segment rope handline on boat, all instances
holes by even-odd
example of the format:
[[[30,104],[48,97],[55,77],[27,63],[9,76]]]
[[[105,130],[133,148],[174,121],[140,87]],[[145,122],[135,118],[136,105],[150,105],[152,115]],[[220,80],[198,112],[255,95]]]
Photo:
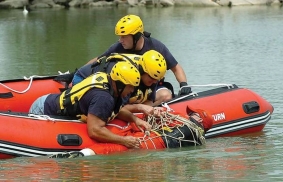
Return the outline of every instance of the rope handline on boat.
[[[80,123],[84,123],[84,122],[79,120],[73,119],[67,119],[53,118],[52,116],[46,115],[39,115],[30,113],[29,112],[28,117],[36,119],[45,121],[48,120],[46,121],[61,122],[69,122]]]
[[[24,90],[22,91],[18,91],[9,87],[4,84],[0,82],[0,86],[1,85],[11,91],[17,93],[22,94],[28,91],[30,88],[32,84],[34,78],[45,78],[48,76],[31,75],[33,76],[28,77],[24,76],[23,79],[26,80],[30,80],[28,87]],[[62,72],[58,71],[59,76],[60,75],[69,74],[69,71],[65,72]]]
[[[234,88],[234,85],[232,84],[219,83],[217,84],[212,84],[198,85],[192,85],[182,86],[185,87],[214,87],[225,86],[230,89],[230,88]]]
[[[40,115],[32,114],[28,114],[29,117],[32,117],[39,120],[46,120],[55,121],[55,119],[50,117],[51,116],[45,115]]]
[[[28,78],[24,76],[25,81],[26,80],[30,80],[28,87],[24,90],[22,91],[18,91],[11,88],[2,83],[0,83],[0,85],[1,85],[11,91],[17,93],[22,94],[28,91],[30,88],[32,84],[34,78],[43,78],[47,76],[42,76],[34,75],[32,76],[31,76]]]
[[[167,110],[166,111],[170,112],[171,111],[175,111],[171,108],[170,107],[166,102],[162,102],[161,105],[163,107]]]
[[[214,87],[225,86],[229,89],[235,88],[234,87],[234,85],[232,84],[226,84],[220,83],[218,84],[214,84],[198,85],[189,85],[181,87],[180,89],[181,91],[181,88],[190,87]],[[194,92],[191,93],[183,96],[181,96],[179,97],[166,102],[168,104],[170,104],[186,98],[192,96],[193,96],[197,97],[198,95],[198,93]]]

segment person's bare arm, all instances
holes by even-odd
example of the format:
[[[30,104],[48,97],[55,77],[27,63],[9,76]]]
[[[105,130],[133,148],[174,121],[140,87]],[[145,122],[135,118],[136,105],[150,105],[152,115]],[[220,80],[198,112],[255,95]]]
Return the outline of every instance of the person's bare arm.
[[[152,101],[149,101],[152,103],[147,104],[141,103],[143,104],[128,104],[123,107],[124,108],[125,108],[131,112],[134,113],[143,113],[147,115],[153,114],[154,107],[153,109],[152,105],[153,105]]]
[[[129,148],[139,148],[140,143],[138,138],[131,136],[120,136],[113,133],[105,127],[106,125],[106,123],[102,120],[96,116],[92,114],[88,114],[87,119],[87,125],[88,133],[89,137],[100,142],[106,142],[120,144],[125,146]]]
[[[119,112],[117,116],[117,118],[118,118],[125,121],[130,122],[134,122],[139,129],[143,132],[144,132],[143,128],[145,128],[146,131],[150,131],[151,129],[151,125],[145,121],[141,119],[136,116],[131,112],[127,109],[123,107]]]
[[[174,74],[176,78],[176,79],[179,83],[183,82],[187,82],[187,79],[185,73],[183,69],[180,65],[181,64],[177,64],[175,67],[171,68],[171,70]]]
[[[92,59],[88,62],[85,64],[91,64],[97,61],[98,57],[96,57]]]

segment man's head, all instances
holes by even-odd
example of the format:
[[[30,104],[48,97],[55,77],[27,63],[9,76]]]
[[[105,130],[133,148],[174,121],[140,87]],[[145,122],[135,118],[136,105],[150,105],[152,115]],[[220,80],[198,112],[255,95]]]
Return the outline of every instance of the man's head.
[[[156,83],[164,77],[167,70],[167,65],[165,60],[163,56],[158,52],[154,50],[151,50],[146,52],[140,57],[139,64],[139,70],[142,78],[142,82],[147,86],[151,86],[152,84]]]
[[[115,81],[116,85],[116,89],[117,93],[118,96],[125,97],[130,94],[134,91],[134,87],[138,86],[140,83],[141,77],[139,72],[135,65],[134,65],[128,61],[119,61],[121,62],[117,62],[113,67],[110,73],[110,76],[113,81]]]
[[[124,48],[125,49],[132,49],[134,50],[138,41],[141,37],[144,31],[143,23],[139,16],[133,15],[127,15],[123,17],[117,22],[115,29],[115,34],[121,37],[120,38],[119,40],[122,45]]]
[[[212,128],[213,122],[213,118],[211,114],[207,111],[202,109],[193,108],[192,106],[187,106],[187,114],[191,117],[193,117],[196,113],[196,115],[200,120],[196,122],[199,122],[204,128],[204,130],[205,132]]]

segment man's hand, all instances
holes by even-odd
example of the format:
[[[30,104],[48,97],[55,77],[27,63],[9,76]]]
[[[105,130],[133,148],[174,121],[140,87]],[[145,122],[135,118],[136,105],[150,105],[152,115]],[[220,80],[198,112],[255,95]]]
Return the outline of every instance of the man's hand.
[[[139,139],[135,137],[131,136],[124,136],[123,139],[124,139],[123,141],[123,145],[127,147],[128,148],[139,148],[140,144]]]
[[[180,89],[179,94],[180,96],[185,95],[192,93],[191,88],[191,87],[186,86],[189,85],[185,82],[181,82],[180,85],[181,91]]]
[[[147,122],[137,117],[135,121],[136,126],[141,130],[139,131],[145,132],[146,131],[150,131],[152,126]],[[144,127],[145,131],[143,129]]]
[[[160,117],[165,110],[165,108],[161,107],[154,107],[154,112],[153,116],[158,117]]]
[[[137,104],[138,110],[146,115],[152,115],[154,112],[154,108],[152,106],[143,104]]]

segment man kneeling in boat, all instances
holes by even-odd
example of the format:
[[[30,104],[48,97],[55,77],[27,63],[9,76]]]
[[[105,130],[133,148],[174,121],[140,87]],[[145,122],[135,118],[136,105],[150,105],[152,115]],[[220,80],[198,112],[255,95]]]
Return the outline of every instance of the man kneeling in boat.
[[[37,99],[32,105],[29,112],[35,114],[53,115],[72,116],[85,115],[86,117],[87,126],[89,137],[101,142],[107,142],[119,144],[126,146],[128,148],[138,148],[140,144],[138,138],[131,136],[120,136],[111,132],[105,127],[107,122],[111,121],[118,113],[121,108],[128,100],[128,95],[132,93],[135,87],[139,85],[141,77],[137,68],[129,61],[122,60],[114,65],[110,72],[107,73],[103,72],[98,72],[88,77],[78,84],[60,94],[51,94],[43,96]],[[142,127],[146,130],[151,130],[151,125],[141,119],[137,120],[135,115],[128,111],[124,111],[123,114],[117,117],[128,122],[134,122],[138,127]]]

